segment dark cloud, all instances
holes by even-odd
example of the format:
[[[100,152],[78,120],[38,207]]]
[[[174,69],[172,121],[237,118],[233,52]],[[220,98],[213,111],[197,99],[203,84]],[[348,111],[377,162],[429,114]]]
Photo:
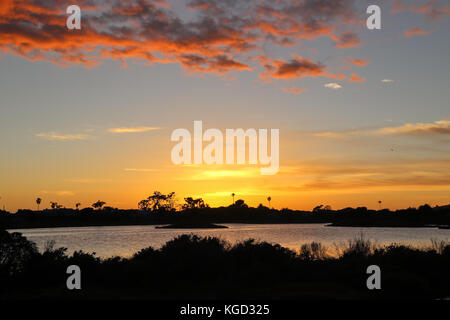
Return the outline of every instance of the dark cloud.
[[[361,45],[360,44],[360,39],[358,35],[354,32],[343,32],[337,40],[336,47],[341,48],[353,47]]]

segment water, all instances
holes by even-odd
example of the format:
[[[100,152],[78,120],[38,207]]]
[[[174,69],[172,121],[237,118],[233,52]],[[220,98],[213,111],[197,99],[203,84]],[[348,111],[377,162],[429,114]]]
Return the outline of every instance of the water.
[[[398,243],[416,246],[429,246],[432,239],[450,241],[450,230],[446,230],[434,228],[365,228],[343,227],[327,227],[322,224],[224,224],[230,229],[155,229],[155,226],[115,226],[22,229],[9,230],[16,232],[20,232],[30,240],[35,242],[40,250],[44,248],[46,243],[51,240],[55,240],[55,247],[67,247],[69,254],[76,250],[82,250],[86,252],[96,252],[96,256],[103,257],[119,256],[128,257],[143,248],[150,246],[157,248],[161,247],[164,243],[178,235],[186,233],[193,233],[204,236],[216,236],[233,243],[250,238],[275,243],[296,250],[303,244],[314,241],[319,242],[332,249],[337,245],[346,243],[350,240],[363,233],[364,237],[382,244]]]

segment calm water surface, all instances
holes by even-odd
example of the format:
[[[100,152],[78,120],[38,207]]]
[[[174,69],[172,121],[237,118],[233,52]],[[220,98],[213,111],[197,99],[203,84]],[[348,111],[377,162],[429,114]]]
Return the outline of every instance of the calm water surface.
[[[96,252],[97,256],[101,257],[122,256],[127,257],[141,249],[150,246],[157,248],[161,247],[164,243],[178,235],[188,233],[193,233],[204,236],[216,236],[233,243],[250,238],[280,244],[295,250],[299,248],[301,244],[318,241],[332,249],[337,245],[346,243],[350,240],[363,233],[364,237],[381,244],[396,243],[408,244],[416,246],[427,246],[431,244],[431,239],[450,241],[450,230],[446,230],[434,228],[363,228],[341,227],[327,227],[322,224],[263,224],[259,225],[251,224],[224,224],[230,229],[157,229],[153,226],[115,226],[93,227],[46,228],[30,229],[17,229],[9,231],[20,232],[30,240],[35,242],[41,251],[49,240],[54,240],[56,247],[67,247],[69,254],[76,250],[82,250],[86,252]]]

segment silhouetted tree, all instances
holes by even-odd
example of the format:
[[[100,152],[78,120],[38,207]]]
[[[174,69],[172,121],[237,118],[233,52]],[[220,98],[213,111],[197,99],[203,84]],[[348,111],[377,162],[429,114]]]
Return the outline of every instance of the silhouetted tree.
[[[95,209],[100,210],[106,203],[106,202],[98,200],[98,201],[92,204],[92,207]]]
[[[157,213],[166,212],[175,210],[175,192],[172,192],[166,195],[156,190],[153,194],[146,199],[140,201],[138,204],[139,209],[147,212],[150,211]]]
[[[79,208],[81,204],[82,203],[76,203],[75,206],[76,206],[76,210],[79,210]]]
[[[270,203],[272,199],[270,196],[267,198],[269,205],[269,209],[270,207]]]
[[[314,207],[314,208],[312,212],[315,213],[320,213],[322,209],[323,205],[321,205]]]
[[[235,204],[234,197],[235,197],[235,193],[232,193],[231,195],[233,200],[233,204]]]
[[[419,206],[418,211],[423,213],[427,213],[432,212],[432,207],[430,205],[426,204],[425,204],[421,206]]]
[[[198,209],[208,207],[210,207],[206,204],[205,204],[203,199],[201,198],[194,199],[191,197],[186,197],[188,198],[184,198],[184,199],[186,203],[184,204],[183,204],[182,208],[186,210],[187,209]]]
[[[60,209],[64,206],[58,204],[57,202],[50,202],[51,208],[54,209]]]
[[[332,209],[330,205],[318,205],[320,206],[316,206],[313,210],[313,213],[323,213],[330,212]]]
[[[36,200],[37,208],[38,212],[39,211],[39,207],[41,203],[42,199],[38,197]]]
[[[244,200],[240,199],[236,200],[236,201],[233,206],[237,208],[248,208],[248,206],[249,205],[245,204]]]

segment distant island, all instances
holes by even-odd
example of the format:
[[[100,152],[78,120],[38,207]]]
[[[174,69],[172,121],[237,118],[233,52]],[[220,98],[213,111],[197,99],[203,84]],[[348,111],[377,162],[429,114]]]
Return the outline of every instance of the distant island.
[[[42,210],[21,209],[14,213],[0,211],[0,227],[7,229],[96,226],[143,225],[153,225],[157,226],[168,225],[163,228],[225,228],[219,224],[232,223],[263,224],[298,224],[319,223],[331,226],[360,227],[432,227],[445,229],[450,227],[450,205],[432,207],[427,204],[418,207],[392,211],[388,209],[371,210],[366,207],[346,208],[335,210],[328,205],[318,205],[310,211],[293,210],[288,208],[276,209],[270,207],[270,197],[268,197],[269,207],[262,204],[256,207],[249,207],[243,199],[234,200],[230,206],[212,208],[200,198],[187,197],[181,205],[175,202],[175,193],[163,194],[157,191],[152,195],[138,203],[138,209],[121,209],[105,206],[106,202],[100,200],[88,207],[80,209],[81,204],[77,203],[76,208],[66,208],[55,202],[51,202],[51,208]],[[38,207],[43,199],[37,198],[36,202]]]

